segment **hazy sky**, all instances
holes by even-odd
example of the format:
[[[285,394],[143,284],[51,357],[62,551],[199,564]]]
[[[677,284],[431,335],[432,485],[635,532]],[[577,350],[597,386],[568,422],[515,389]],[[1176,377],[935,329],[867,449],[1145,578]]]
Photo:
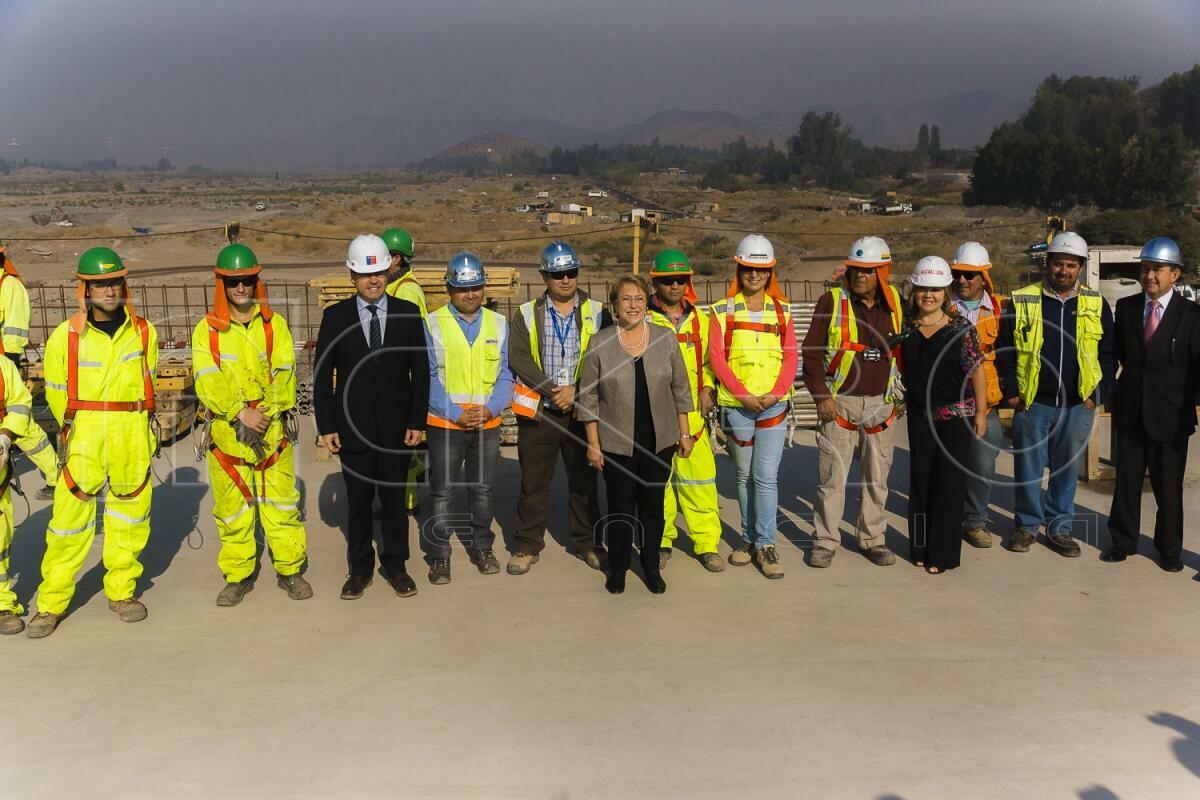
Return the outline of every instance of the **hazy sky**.
[[[546,117],[586,128],[616,128],[667,108],[721,109],[747,115],[770,109],[797,111],[818,103],[844,106],[864,102],[904,104],[974,89],[992,89],[1023,102],[1046,74],[1139,74],[1145,86],[1200,59],[1200,3],[1195,0],[963,0],[942,4],[913,0],[849,0],[821,3],[798,0],[631,2],[624,0],[443,0],[439,2],[356,0],[0,0],[0,137],[16,135],[29,158],[102,158],[111,153],[122,162],[156,161],[165,142],[175,162],[269,168],[354,162],[372,158],[386,140],[408,159],[522,117]]]

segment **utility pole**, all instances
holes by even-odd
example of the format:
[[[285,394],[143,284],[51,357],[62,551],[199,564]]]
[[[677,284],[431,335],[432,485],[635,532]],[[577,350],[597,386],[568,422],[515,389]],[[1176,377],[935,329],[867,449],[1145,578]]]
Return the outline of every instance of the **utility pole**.
[[[633,227],[633,274],[639,274],[640,244],[641,235],[640,230],[640,218],[634,215],[633,210],[631,210],[631,220]]]

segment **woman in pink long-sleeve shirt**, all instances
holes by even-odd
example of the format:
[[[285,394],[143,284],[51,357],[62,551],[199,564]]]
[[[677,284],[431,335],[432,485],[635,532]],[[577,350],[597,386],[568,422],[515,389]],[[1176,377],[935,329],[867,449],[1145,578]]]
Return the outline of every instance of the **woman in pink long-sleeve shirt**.
[[[778,498],[777,476],[786,436],[787,402],[792,393],[799,358],[788,300],[782,295],[774,270],[776,262],[771,244],[764,236],[750,235],[738,245],[737,270],[727,298],[713,306],[710,324],[709,350],[711,366],[719,384],[717,400],[730,454],[736,466],[738,497],[742,518],[742,541],[729,558],[730,563],[739,567],[754,561],[768,578],[784,577],[775,547]]]

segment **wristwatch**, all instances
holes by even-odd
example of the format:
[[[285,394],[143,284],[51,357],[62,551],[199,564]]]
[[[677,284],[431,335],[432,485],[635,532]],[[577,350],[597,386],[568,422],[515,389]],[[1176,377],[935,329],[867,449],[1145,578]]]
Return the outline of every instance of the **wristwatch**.
[[[690,439],[694,440],[695,436],[689,433],[684,433],[682,434],[681,435],[681,439]]]

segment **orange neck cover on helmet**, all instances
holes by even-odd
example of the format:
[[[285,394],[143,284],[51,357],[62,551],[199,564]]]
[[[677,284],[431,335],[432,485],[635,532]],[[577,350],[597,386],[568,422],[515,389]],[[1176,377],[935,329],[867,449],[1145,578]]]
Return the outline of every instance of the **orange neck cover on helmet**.
[[[216,276],[214,301],[212,311],[206,315],[206,319],[212,327],[218,331],[223,332],[229,330],[231,318],[224,277],[257,275],[261,274],[261,266],[251,270],[240,270],[232,272],[219,269],[214,270]],[[255,286],[255,296],[265,324],[271,320],[272,312],[269,307],[265,282],[260,278]]]

